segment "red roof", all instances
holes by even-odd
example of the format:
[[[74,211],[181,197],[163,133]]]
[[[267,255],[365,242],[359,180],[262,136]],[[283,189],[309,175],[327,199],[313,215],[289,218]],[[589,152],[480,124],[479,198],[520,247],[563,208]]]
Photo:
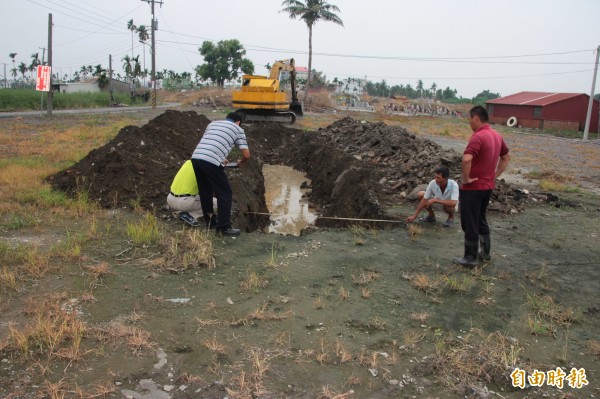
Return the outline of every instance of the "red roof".
[[[491,100],[490,100],[485,103],[491,104],[520,105],[542,106],[562,101],[566,99],[581,96],[581,93],[559,93],[537,92],[520,92],[515,94]]]
[[[295,70],[298,72],[308,72],[308,68],[307,67],[297,66],[296,65]]]

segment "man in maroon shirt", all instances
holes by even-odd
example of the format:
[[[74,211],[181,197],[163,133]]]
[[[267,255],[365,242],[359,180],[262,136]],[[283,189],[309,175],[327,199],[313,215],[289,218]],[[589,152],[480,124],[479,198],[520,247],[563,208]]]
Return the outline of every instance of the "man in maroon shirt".
[[[464,151],[462,163],[462,183],[460,188],[459,201],[461,224],[464,234],[464,256],[460,258],[454,258],[455,263],[471,268],[478,265],[477,259],[478,255],[483,261],[489,261],[491,245],[490,231],[486,216],[487,209],[492,191],[495,187],[495,179],[503,173],[510,159],[509,150],[501,135],[488,125],[488,114],[485,108],[481,106],[475,106],[469,112],[470,125],[473,133]],[[479,243],[481,247],[478,254]]]

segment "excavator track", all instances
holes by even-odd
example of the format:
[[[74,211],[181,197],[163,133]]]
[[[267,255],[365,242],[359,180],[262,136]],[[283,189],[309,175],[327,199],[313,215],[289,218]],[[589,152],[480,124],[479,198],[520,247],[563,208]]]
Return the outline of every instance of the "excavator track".
[[[242,115],[243,121],[244,123],[257,122],[270,122],[283,123],[294,124],[297,118],[296,114],[291,111],[286,111],[276,112],[268,110],[260,110],[238,109],[236,112]]]

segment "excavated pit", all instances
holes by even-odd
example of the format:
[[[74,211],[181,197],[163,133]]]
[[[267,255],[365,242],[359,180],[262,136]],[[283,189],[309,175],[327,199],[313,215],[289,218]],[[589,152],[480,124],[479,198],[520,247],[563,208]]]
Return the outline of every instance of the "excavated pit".
[[[460,154],[453,150],[446,150],[432,141],[419,138],[402,128],[344,118],[324,128],[309,132],[277,124],[250,124],[244,126],[252,155],[251,160],[243,168],[227,170],[234,193],[233,222],[235,226],[248,232],[263,229],[269,225],[269,221],[262,170],[263,164],[286,165],[304,173],[311,181],[310,203],[319,215],[316,224],[320,226],[345,226],[351,223],[346,219],[392,220],[386,209],[400,202],[414,190],[431,179],[434,171],[440,164],[449,165],[453,179],[460,179]],[[170,184],[181,164],[190,157],[210,120],[192,111],[186,112],[169,110],[140,127],[126,126],[106,145],[92,151],[76,165],[47,178],[53,187],[73,195],[82,190],[87,191],[90,199],[107,208],[139,206],[167,219],[171,218],[171,213],[165,206]],[[491,210],[507,213],[522,208],[533,195],[527,195],[501,180],[492,197]],[[382,229],[395,225],[387,223],[370,223]]]

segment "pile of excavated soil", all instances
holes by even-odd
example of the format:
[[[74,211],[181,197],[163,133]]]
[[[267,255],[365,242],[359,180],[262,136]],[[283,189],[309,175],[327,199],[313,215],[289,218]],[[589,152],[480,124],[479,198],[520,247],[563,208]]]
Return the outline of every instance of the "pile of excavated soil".
[[[93,150],[78,163],[48,179],[53,187],[73,195],[82,190],[88,192],[89,198],[105,208],[125,207],[130,208],[138,206],[164,216],[170,216],[170,212],[165,209],[167,196],[173,178],[184,161],[188,160],[211,120],[192,111],[184,112],[168,110],[141,127],[127,126],[120,131],[115,138],[103,146]],[[237,211],[236,225],[249,231],[268,224],[268,219],[263,216],[247,215],[240,211],[266,212],[262,166],[256,158],[238,170],[228,170],[230,181],[235,194],[233,208]]]
[[[430,140],[418,137],[399,126],[387,126],[383,122],[371,123],[347,117],[319,130],[323,144],[338,149],[369,165],[380,173],[380,180],[371,182],[372,188],[381,192],[380,201],[387,206],[391,205],[406,197],[413,198],[410,193],[420,189],[424,190],[423,186],[433,179],[435,169],[441,165],[447,166],[450,171],[450,178],[460,182],[462,155],[451,149],[446,149]],[[521,210],[525,203],[534,197],[527,195],[521,190],[499,179],[494,190],[489,209],[506,213]],[[543,200],[543,197],[535,200]]]
[[[340,218],[391,219],[385,209],[401,201],[414,191],[431,180],[435,169],[442,163],[450,168],[452,177],[459,180],[461,156],[453,150],[446,150],[430,140],[418,138],[402,128],[344,118],[316,132],[308,132],[276,124],[252,124],[244,126],[252,155],[251,161],[242,168],[228,171],[234,193],[233,216],[234,225],[247,231],[252,231],[268,225],[268,218],[257,214],[267,212],[264,194],[263,163],[287,165],[304,172],[312,182],[310,199],[321,217],[316,223],[320,225],[345,225],[349,223]],[[105,145],[92,151],[77,164],[49,178],[53,187],[74,195],[81,190],[87,191],[90,198],[106,208],[139,206],[167,217],[171,214],[164,208],[172,179],[183,162],[189,158],[210,120],[193,112],[182,112],[169,110],[142,127],[130,126],[123,128],[114,139]],[[520,209],[531,196],[501,181],[493,195],[490,209],[507,212]]]

